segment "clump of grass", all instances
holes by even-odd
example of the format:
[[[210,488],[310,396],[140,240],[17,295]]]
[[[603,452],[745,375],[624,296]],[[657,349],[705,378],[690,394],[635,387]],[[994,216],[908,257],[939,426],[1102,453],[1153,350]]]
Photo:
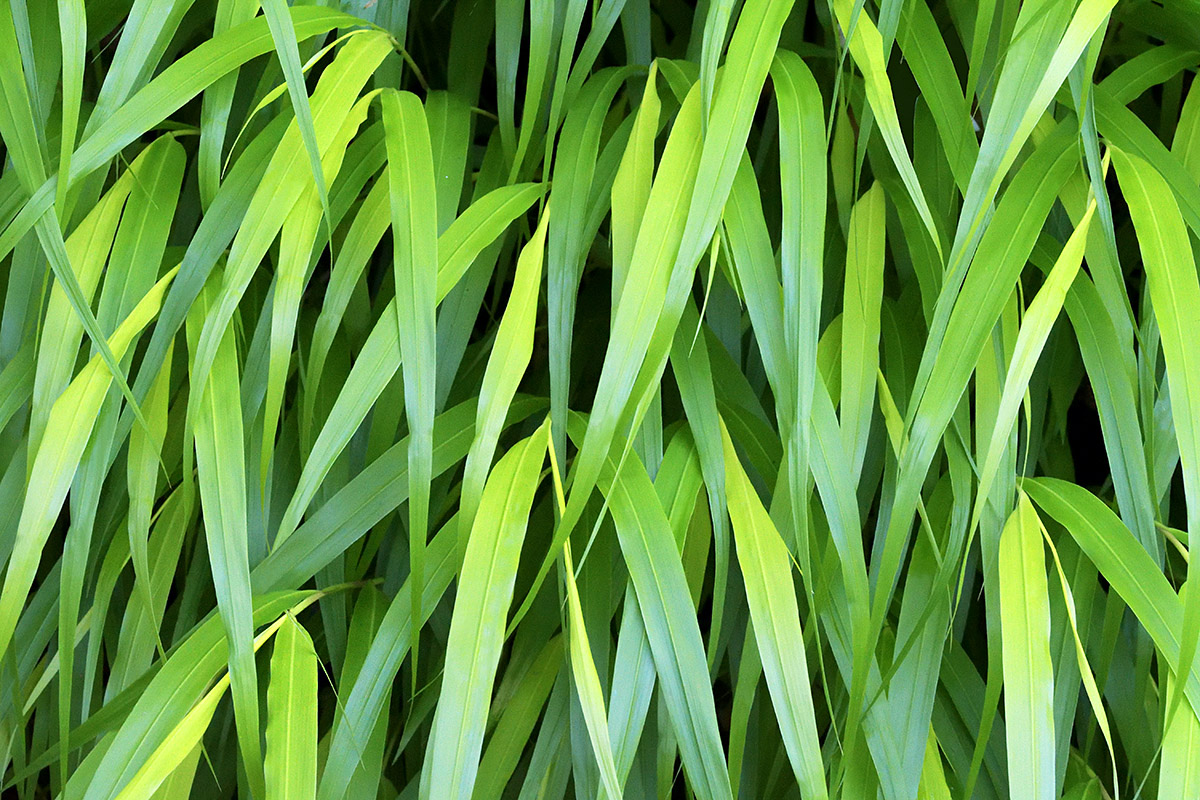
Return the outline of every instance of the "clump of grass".
[[[0,265],[0,517],[0,778],[6,798],[504,798],[1003,798],[1200,797],[1200,592],[1187,590],[1190,537],[1200,526],[1200,295],[1194,250],[1200,230],[1200,11],[1146,0],[851,2],[621,0],[295,3],[278,0],[15,0],[0,4]]]

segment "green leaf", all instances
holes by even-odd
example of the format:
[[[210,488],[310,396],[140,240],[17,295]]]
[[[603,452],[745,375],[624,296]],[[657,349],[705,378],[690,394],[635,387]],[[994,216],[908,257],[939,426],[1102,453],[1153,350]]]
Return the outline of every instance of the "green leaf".
[[[548,422],[508,451],[492,471],[464,555],[446,650],[446,666],[442,681],[444,692],[435,712],[428,754],[422,774],[422,795],[432,798],[470,798],[475,787],[487,713],[504,633],[504,617],[510,603],[528,517],[548,441]]]
[[[112,378],[101,356],[97,355],[90,360],[52,406],[46,425],[47,435],[33,460],[29,478],[29,488],[22,506],[13,548],[0,597],[0,656],[9,650],[21,611],[33,582],[51,528],[60,511]],[[173,269],[158,282],[114,332],[108,343],[111,352],[124,354],[142,330],[157,314],[167,287],[176,274]]]
[[[317,658],[311,638],[293,616],[288,613],[276,635],[271,660],[271,675],[267,695],[267,716],[265,762],[267,797],[273,800],[299,800],[316,797],[317,756]]]
[[[1200,284],[1185,227],[1173,194],[1162,177],[1140,158],[1115,150],[1114,158],[1138,236],[1155,318],[1158,324],[1170,388],[1171,407],[1187,499],[1189,535],[1200,529],[1200,355],[1190,344],[1200,322]],[[1195,659],[1200,637],[1200,593],[1193,593],[1185,606],[1178,674],[1188,674]],[[1183,695],[1183,683],[1178,683],[1171,699],[1169,717],[1173,716]]]
[[[730,785],[716,724],[715,703],[705,687],[706,664],[698,626],[692,609],[682,565],[670,531],[670,523],[636,454],[628,454],[619,472],[611,458],[605,464],[600,477],[600,489],[607,492],[619,540],[643,616],[647,637],[658,673],[662,692],[678,740],[685,771],[701,797],[731,798]],[[577,424],[570,433],[577,442],[582,436],[582,424]]]
[[[729,433],[722,427],[729,498],[739,562],[744,580],[758,650],[792,770],[804,796],[818,798],[828,796],[811,692],[809,685],[807,659],[791,572],[790,555],[740,464]]]
[[[307,155],[322,209],[327,220],[331,219],[325,175],[322,166],[322,152],[316,135],[314,121],[301,70],[296,33],[286,0],[263,0],[262,8],[270,30],[276,53],[282,66],[289,94],[299,127],[300,135]]]
[[[203,389],[195,421],[196,467],[209,556],[218,609],[228,637],[230,678],[233,691],[239,745],[252,791],[260,795],[264,790],[260,741],[257,673],[251,646],[253,635],[251,589],[250,585],[244,439],[239,389],[240,373],[232,329],[223,335],[212,363],[212,376]],[[193,310],[188,327],[190,349],[195,360],[199,353],[204,322],[216,301],[217,285],[214,280]]]
[[[500,322],[478,393],[478,404],[475,421],[475,436],[464,467],[460,520],[463,530],[463,548],[465,553],[466,534],[473,524],[500,434],[517,390],[532,355],[547,228],[550,212],[547,206],[533,235],[519,257],[509,300]]]
[[[405,409],[409,427],[409,537],[413,616],[420,619],[425,547],[429,522],[429,486],[432,468],[432,434],[435,405],[436,355],[435,313],[438,257],[436,206],[423,199],[436,197],[430,140],[424,109],[415,94],[400,92],[383,95],[384,118],[388,147],[388,176],[393,236],[398,336],[403,366]],[[415,692],[417,647],[413,647]]]
[[[1005,713],[1010,789],[1011,798],[1054,798],[1057,793],[1055,780],[1053,701],[1054,678],[1049,649],[1050,625],[1049,603],[1043,549],[1036,512],[1022,494],[1015,510],[1006,523],[999,544],[1000,611],[1003,628],[1003,661],[1005,677]]]

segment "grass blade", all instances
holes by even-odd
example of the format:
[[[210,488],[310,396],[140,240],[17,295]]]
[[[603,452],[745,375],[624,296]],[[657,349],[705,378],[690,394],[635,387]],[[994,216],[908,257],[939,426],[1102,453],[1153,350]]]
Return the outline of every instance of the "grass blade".
[[[384,94],[384,116],[388,145],[388,176],[392,215],[398,336],[404,372],[405,409],[409,425],[409,533],[413,616],[421,619],[421,589],[423,582],[424,557],[429,521],[429,485],[432,467],[432,434],[435,404],[436,359],[435,354],[436,333],[435,322],[437,271],[437,230],[436,207],[420,199],[436,197],[431,148],[425,111],[415,95],[401,92]],[[417,679],[416,660],[417,648],[413,646],[413,689]]]
[[[443,686],[448,688],[435,712],[429,752],[422,775],[421,795],[430,798],[470,798],[475,786],[486,717],[503,636],[503,617],[511,600],[517,564],[547,442],[548,426],[545,422],[534,434],[512,448],[493,469],[465,552],[447,647]]]
[[[999,566],[1005,688],[1005,712],[1011,798],[1053,798],[1057,795],[1054,763],[1052,758],[1054,735],[1052,711],[1054,678],[1048,645],[1050,630],[1048,593],[1042,544],[1036,512],[1028,500],[1021,496],[1017,508],[1009,518],[1000,540]]]
[[[791,575],[789,553],[741,466],[727,431],[722,427],[731,515],[758,649],[793,772],[804,796],[818,798],[828,796],[811,692],[808,685],[807,659]]]
[[[299,800],[316,797],[317,755],[317,657],[310,637],[290,613],[277,631],[271,661],[271,676],[267,696],[267,714],[265,764],[267,797],[271,800]]]

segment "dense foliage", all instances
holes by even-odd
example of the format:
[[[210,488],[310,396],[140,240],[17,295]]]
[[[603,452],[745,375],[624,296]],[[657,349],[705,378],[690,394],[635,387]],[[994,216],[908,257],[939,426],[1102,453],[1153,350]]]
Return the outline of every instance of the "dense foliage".
[[[64,0],[0,1],[0,519],[0,780],[6,798],[504,798],[1014,798],[1200,798],[1200,591],[1186,592],[1190,537],[1200,526],[1200,123],[1200,9],[1173,0],[592,0]]]

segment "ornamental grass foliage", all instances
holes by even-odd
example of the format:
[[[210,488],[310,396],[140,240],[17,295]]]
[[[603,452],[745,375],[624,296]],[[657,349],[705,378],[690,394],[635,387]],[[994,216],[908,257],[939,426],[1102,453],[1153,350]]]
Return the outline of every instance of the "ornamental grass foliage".
[[[4,799],[577,800],[1200,798],[1200,589],[1188,590],[1190,539],[1200,528],[1200,111],[1200,8],[1179,0],[111,0],[2,0],[0,7],[0,786]]]

